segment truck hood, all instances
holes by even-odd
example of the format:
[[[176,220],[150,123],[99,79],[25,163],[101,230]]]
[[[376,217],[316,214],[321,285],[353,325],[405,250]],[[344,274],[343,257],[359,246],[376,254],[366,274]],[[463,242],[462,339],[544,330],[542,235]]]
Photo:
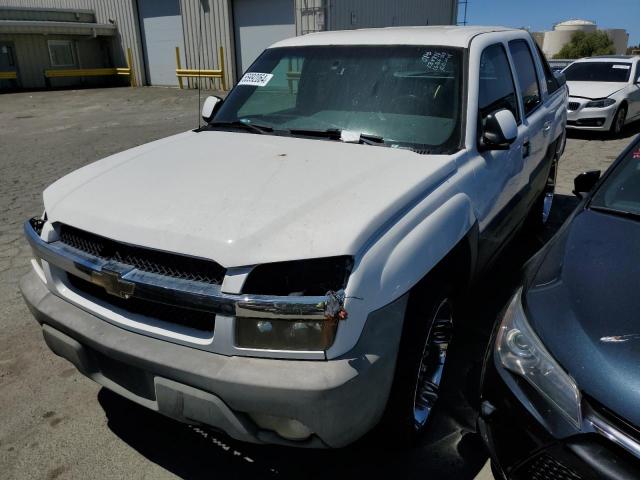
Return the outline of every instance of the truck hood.
[[[568,81],[567,84],[570,96],[587,98],[592,99],[606,98],[626,87],[627,83],[609,82],[597,82],[575,81]]]
[[[455,171],[453,156],[420,154],[407,150],[326,141],[235,132],[204,131],[188,132],[137,147],[86,166],[62,178],[45,190],[44,201],[49,221],[63,223],[122,242],[210,259],[229,267],[287,260],[354,254],[396,214],[422,198]]]
[[[640,402],[640,298],[637,291],[640,280],[640,225],[638,221],[584,209],[565,226],[554,240],[536,275],[535,285],[526,292],[526,305],[530,322],[547,348],[569,374],[575,379],[580,390],[634,424],[640,426],[640,411],[637,407]]]

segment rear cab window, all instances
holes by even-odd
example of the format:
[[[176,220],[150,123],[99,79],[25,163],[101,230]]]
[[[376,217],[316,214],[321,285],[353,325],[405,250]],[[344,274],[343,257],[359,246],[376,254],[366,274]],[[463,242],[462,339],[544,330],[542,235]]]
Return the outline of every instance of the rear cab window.
[[[537,73],[530,48],[526,40],[521,39],[509,41],[509,49],[513,59],[522,97],[523,97],[524,113],[525,117],[534,111],[542,103]]]

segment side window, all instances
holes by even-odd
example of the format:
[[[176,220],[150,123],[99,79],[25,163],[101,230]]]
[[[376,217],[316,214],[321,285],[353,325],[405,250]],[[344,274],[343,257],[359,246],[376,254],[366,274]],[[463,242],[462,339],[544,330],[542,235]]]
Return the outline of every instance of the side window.
[[[535,109],[541,102],[540,90],[536,71],[531,52],[527,43],[525,40],[514,40],[509,42],[509,47],[514,63],[521,91],[523,96],[524,111],[525,117]]]
[[[491,112],[501,109],[508,109],[513,113],[518,123],[520,123],[520,118],[518,110],[518,105],[513,77],[506,53],[502,44],[497,44],[487,47],[482,54],[480,64],[479,87],[479,108],[480,118]]]
[[[543,68],[543,70],[547,87],[547,91],[549,95],[553,94],[556,91],[561,87],[550,67],[545,57],[538,44],[535,44],[538,55]]]

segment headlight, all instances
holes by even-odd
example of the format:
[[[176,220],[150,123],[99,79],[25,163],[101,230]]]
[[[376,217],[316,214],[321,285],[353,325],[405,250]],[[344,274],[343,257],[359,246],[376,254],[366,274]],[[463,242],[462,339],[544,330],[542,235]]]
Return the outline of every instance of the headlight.
[[[282,262],[258,265],[250,273],[242,289],[242,293],[252,295],[268,295],[282,297],[314,296],[327,298],[328,292],[344,292],[353,264],[353,258],[349,256],[332,257]],[[347,314],[341,310],[345,297],[333,296],[336,301],[336,314],[323,319],[295,318],[281,319],[276,317],[262,318],[258,316],[245,317],[241,315],[236,318],[236,345],[241,348],[301,351],[323,351],[329,348],[333,343],[341,313]]]
[[[566,373],[562,369],[545,348],[528,323],[521,303],[521,290],[519,290],[510,302],[500,326],[496,340],[495,352],[498,360],[505,368],[526,380],[542,397],[559,411],[579,429],[581,422],[580,393],[574,380]]]
[[[607,98],[603,99],[595,100],[588,102],[585,106],[585,108],[604,108],[612,105],[616,103],[616,100],[610,98]]]
[[[236,343],[238,347],[245,348],[275,350],[308,351],[324,351],[332,345],[337,327],[337,320],[290,320],[268,319],[236,318]]]

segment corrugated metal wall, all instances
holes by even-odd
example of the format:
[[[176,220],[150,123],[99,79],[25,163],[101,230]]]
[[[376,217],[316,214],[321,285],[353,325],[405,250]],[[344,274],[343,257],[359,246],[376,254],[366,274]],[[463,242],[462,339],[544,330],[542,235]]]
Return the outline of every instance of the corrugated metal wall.
[[[329,0],[328,19],[329,30],[337,30],[363,28],[391,26],[438,25],[448,25],[456,23],[457,11],[457,0]]]
[[[133,62],[138,84],[144,84],[145,76],[142,67],[142,44],[139,35],[139,29],[134,0],[0,0],[0,6],[8,6],[26,8],[59,8],[66,9],[93,10],[96,14],[96,22],[101,23],[109,23],[110,19],[116,22],[118,30],[118,39],[115,43],[114,54],[117,67],[126,65],[125,52],[128,47],[132,48]],[[23,61],[21,65],[21,73],[23,64],[28,63]]]
[[[181,0],[181,6],[184,36],[185,51],[182,56],[183,68],[219,69],[218,49],[221,45],[224,49],[224,64],[226,81],[228,86],[232,85],[235,78],[235,53],[233,43],[233,32],[231,8],[231,0]],[[211,79],[203,79],[202,87],[211,87]],[[190,78],[190,86],[195,86],[197,82]],[[215,80],[214,88],[219,88],[219,81]],[[202,34],[202,40],[200,43],[200,30]]]

